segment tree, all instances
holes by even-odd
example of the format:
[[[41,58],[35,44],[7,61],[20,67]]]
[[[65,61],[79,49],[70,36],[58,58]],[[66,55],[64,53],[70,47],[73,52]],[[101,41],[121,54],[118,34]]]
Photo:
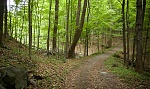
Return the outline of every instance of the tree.
[[[128,70],[129,66],[129,54],[130,50],[129,46],[129,42],[130,36],[129,38],[130,34],[129,23],[129,0],[127,0],[127,4],[126,13],[126,20],[127,34],[127,54],[126,65]]]
[[[0,7],[0,47],[3,47],[2,39],[3,37],[3,20],[4,8],[4,1],[6,0],[1,0]]]
[[[126,59],[127,59],[126,56],[126,36],[125,23],[125,0],[123,0],[122,5],[122,16],[123,26],[123,30],[122,28],[123,32],[123,44],[124,58],[124,65],[126,65],[128,63]]]
[[[84,54],[84,56],[88,56],[88,45],[89,41],[88,43],[89,35],[89,30],[90,29],[86,28],[86,33],[85,46],[84,51],[85,49]],[[87,24],[89,24],[89,20],[90,12],[90,0],[88,0],[87,3],[88,6],[87,11]]]
[[[143,71],[142,58],[143,53],[141,52],[143,52],[142,47],[142,35],[143,21],[143,15],[142,4],[142,0],[137,0],[136,3],[136,10],[137,8],[136,17],[136,29],[135,27],[136,31],[135,29],[136,33],[136,65],[135,70],[140,73],[144,72]]]
[[[4,33],[4,37],[5,39],[8,34],[7,21],[7,0],[5,0],[4,4],[5,6],[5,22],[4,29],[5,27]]]
[[[81,35],[84,23],[85,16],[87,4],[87,0],[84,0],[83,11],[82,10],[81,21],[82,22],[79,21],[80,17],[81,3],[81,0],[78,0],[78,8],[76,20],[76,28],[74,36],[73,42],[70,49],[69,48],[68,58],[70,58],[74,57],[74,55],[75,47]],[[80,24],[78,23],[80,22]]]
[[[49,9],[49,20],[48,31],[47,44],[47,51],[49,54],[49,47],[50,35],[51,22],[51,10],[52,4],[52,0],[50,0],[49,4],[50,2]]]
[[[29,56],[31,60],[31,56],[32,42],[32,11],[33,1],[29,0],[28,3],[28,13],[29,27]]]
[[[145,35],[145,42],[144,42],[145,44],[144,44],[144,55],[143,55],[144,57],[143,57],[143,69],[145,64],[147,63],[146,61],[150,59],[148,57],[149,56],[148,50],[149,51],[149,48],[150,48],[148,44],[150,41],[148,41],[149,40],[149,29],[150,29],[150,14],[148,13],[146,15],[145,17],[147,17],[146,22],[147,22],[147,26],[146,26],[146,35]],[[143,7],[146,5],[146,0],[143,1]],[[147,12],[149,12],[150,11],[150,9],[148,9],[148,11]],[[144,8],[143,8],[143,12],[144,12]],[[149,7],[148,7],[149,8]]]
[[[66,51],[65,55],[67,58],[69,44],[69,35],[68,37],[69,31],[69,19],[70,15],[69,17],[70,9],[70,0],[66,0],[66,13],[67,11],[66,17],[67,15],[66,22],[67,20],[66,27],[66,42],[65,53]]]
[[[55,19],[54,24],[53,37],[53,50],[55,53],[56,49],[57,36],[58,22],[58,18],[59,4],[59,0],[55,0]]]

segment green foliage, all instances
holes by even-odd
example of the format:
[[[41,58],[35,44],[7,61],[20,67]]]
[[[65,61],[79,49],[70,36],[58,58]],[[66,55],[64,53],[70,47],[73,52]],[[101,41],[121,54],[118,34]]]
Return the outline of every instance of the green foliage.
[[[22,0],[14,0],[15,4],[18,5],[21,1]]]
[[[103,1],[95,0],[90,0],[90,8],[89,19],[88,23],[86,18],[85,17],[85,22],[81,38],[85,39],[86,37],[86,29],[88,30],[88,34],[101,35],[101,33],[105,34],[109,36],[117,37],[121,36],[120,32],[122,31],[122,22],[121,3],[117,0],[101,0]],[[36,48],[37,46],[37,42],[38,38],[37,34],[41,35],[40,36],[40,43],[39,47],[44,49],[46,48],[48,27],[49,23],[48,19],[49,17],[49,6],[50,0],[33,0],[32,20],[33,38],[34,39],[33,43]],[[15,30],[17,34],[17,38],[22,38],[22,42],[26,42],[24,43],[28,44],[28,1],[26,0],[15,0],[15,5],[11,5],[11,10],[8,15],[10,17],[11,15],[11,29],[13,33],[13,37],[15,37]],[[57,36],[59,37],[59,43],[62,44],[66,42],[66,0],[61,0],[59,3],[59,15],[58,28],[58,32]],[[70,5],[69,32],[69,37],[70,35],[72,39],[73,37],[74,31],[76,27],[76,18],[77,4],[77,0],[70,0]],[[129,18],[130,26],[131,30],[134,30],[135,24],[136,6],[135,8],[136,3],[134,0],[130,0],[129,14]],[[51,22],[50,29],[50,45],[52,44],[52,40],[54,24],[55,6],[55,0],[52,0],[51,19],[50,24]],[[146,13],[147,18],[148,17],[149,13]],[[62,45],[60,45],[60,48],[62,48]],[[87,11],[86,13],[86,17],[87,17]],[[10,26],[7,27],[10,29]],[[82,0],[82,4],[83,6],[83,2]],[[23,18],[24,16],[24,20],[23,22]],[[40,29],[40,33],[38,32]],[[22,4],[25,3],[26,5]],[[9,21],[8,24],[10,25]],[[10,18],[7,19],[10,20]],[[148,21],[148,19],[145,20]],[[22,34],[19,33],[23,32],[22,33]],[[18,6],[17,8],[15,7]],[[21,39],[16,39],[19,40]]]

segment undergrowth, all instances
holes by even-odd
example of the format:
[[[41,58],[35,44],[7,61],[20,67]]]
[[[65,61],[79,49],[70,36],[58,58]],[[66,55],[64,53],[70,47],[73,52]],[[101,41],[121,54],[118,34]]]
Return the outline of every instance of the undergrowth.
[[[146,72],[142,73],[144,74],[140,74],[136,72],[134,72],[136,71],[132,68],[127,69],[123,64],[123,60],[121,60],[117,54],[119,53],[116,53],[110,57],[106,60],[104,64],[105,64],[106,68],[109,68],[107,69],[111,70],[111,72],[120,77],[120,79],[124,82],[126,82],[130,84],[131,85],[136,83],[134,82],[138,82],[140,86],[141,82],[142,84],[144,80],[145,81],[147,82],[145,83],[149,83],[147,81],[149,81],[150,81],[150,75],[149,77],[150,73]],[[149,84],[148,85],[149,87]]]

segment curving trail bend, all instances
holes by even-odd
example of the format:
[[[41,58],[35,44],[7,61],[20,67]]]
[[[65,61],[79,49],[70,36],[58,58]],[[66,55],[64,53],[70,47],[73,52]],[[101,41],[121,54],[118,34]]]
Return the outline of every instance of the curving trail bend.
[[[134,89],[130,87],[128,85],[121,82],[118,77],[109,72],[109,71],[104,65],[104,61],[113,54],[118,51],[122,49],[122,45],[121,47],[120,45],[100,55],[95,56],[85,62],[76,69],[67,74],[65,84],[65,89]]]

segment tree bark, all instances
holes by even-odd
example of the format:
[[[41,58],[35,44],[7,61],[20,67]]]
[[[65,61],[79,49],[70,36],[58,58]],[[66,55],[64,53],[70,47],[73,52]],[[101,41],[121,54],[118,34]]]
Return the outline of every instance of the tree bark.
[[[124,12],[125,4],[125,0],[123,0],[122,7],[122,14],[123,26],[123,45],[124,57],[124,64],[125,66],[127,61],[126,60],[126,36],[125,23],[125,10]]]
[[[7,0],[5,0],[4,5],[5,3],[5,22],[4,29],[5,27],[4,34],[4,38],[6,38],[8,34],[7,21]]]
[[[142,20],[142,26],[143,28],[145,14],[146,4],[146,0],[143,0],[143,13],[142,17],[143,15]],[[146,58],[146,54],[145,54],[147,46],[147,38],[146,36],[145,49],[143,57],[144,55],[143,59],[144,58],[142,62],[143,62],[143,69],[144,67],[144,66]],[[148,31],[147,29],[147,34],[146,34],[148,37]]]
[[[55,0],[55,18],[54,25],[53,38],[53,50],[55,53],[56,49],[57,36],[58,22],[58,14],[59,4],[59,0]]]
[[[47,44],[47,53],[49,53],[49,48],[50,38],[50,34],[51,22],[51,10],[52,4],[52,0],[50,0],[49,13],[49,22],[48,31]]]
[[[68,55],[67,56],[68,52],[69,42],[69,35],[68,37],[69,33],[69,20],[70,6],[70,0],[66,0],[66,10],[67,12],[66,17],[67,15],[66,21],[67,19],[66,28],[66,42],[65,53],[66,59]]]
[[[78,9],[76,21],[76,27],[77,25],[74,37],[73,42],[70,49],[69,50],[68,56],[69,58],[73,58],[74,56],[75,47],[81,35],[84,23],[85,16],[86,12],[87,2],[87,0],[84,0],[84,2],[82,14],[81,19],[80,26],[78,25],[79,23],[78,24],[80,15],[79,12],[80,12],[81,0],[79,0],[78,7]],[[78,28],[78,26],[79,26],[79,27]]]
[[[148,22],[148,26],[146,34],[145,44],[144,48],[145,46],[144,50],[144,54],[143,57],[144,55],[143,60],[143,69],[144,67],[144,66],[146,58],[147,53],[145,52],[147,52],[148,44],[148,38],[149,30],[149,26],[150,26]],[[149,18],[149,20],[150,20],[150,19]]]
[[[29,57],[31,60],[31,54],[32,56],[31,52],[32,46],[32,0],[29,0],[28,5],[28,11],[29,25]]]
[[[89,41],[88,43],[89,39],[89,28],[87,26],[86,31],[86,35],[85,42],[85,46],[84,51],[85,49],[84,53],[84,56],[88,56],[88,45]],[[89,20],[90,10],[90,1],[88,0],[87,3],[88,6],[87,11],[87,24],[89,24]]]
[[[130,34],[129,23],[129,0],[127,0],[127,4],[126,15],[126,20],[127,34],[127,53],[126,66],[128,70],[129,66],[129,53],[130,55],[129,51],[130,53],[129,46],[130,42],[129,44],[130,36],[129,38]]]
[[[3,37],[3,19],[4,7],[4,0],[1,0],[0,7],[0,47],[3,47],[2,39]]]
[[[142,47],[142,29],[143,25],[142,27],[143,23],[143,20],[142,22],[143,17],[140,16],[143,16],[142,4],[142,0],[137,0],[136,5],[137,10],[136,15],[136,46],[137,44],[136,49],[136,65],[135,70],[140,73],[144,72],[143,71],[142,58],[143,53],[141,52],[143,52]]]

